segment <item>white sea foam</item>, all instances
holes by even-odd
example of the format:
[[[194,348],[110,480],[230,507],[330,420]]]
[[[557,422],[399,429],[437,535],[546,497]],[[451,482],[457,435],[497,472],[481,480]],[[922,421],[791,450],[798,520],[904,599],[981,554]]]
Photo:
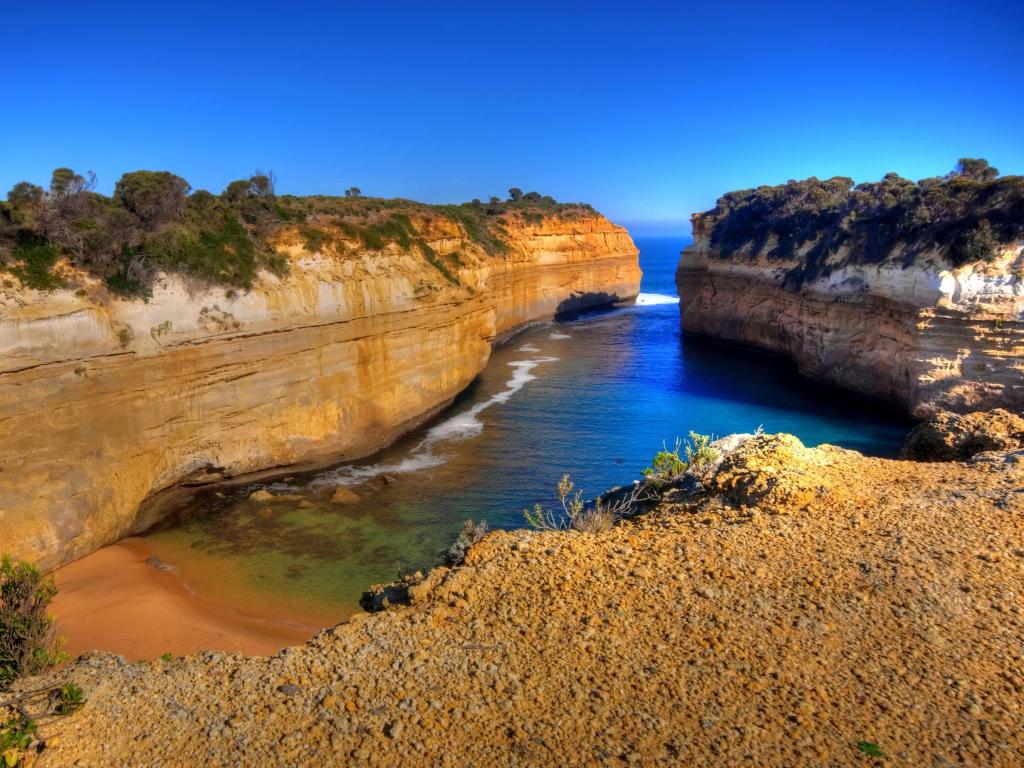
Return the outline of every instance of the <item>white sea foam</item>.
[[[507,363],[513,370],[511,378],[506,381],[506,388],[466,411],[454,415],[430,429],[422,441],[403,460],[360,467],[341,467],[329,473],[322,474],[309,484],[313,487],[344,485],[356,485],[379,476],[412,472],[441,465],[447,460],[433,451],[438,443],[476,436],[483,431],[484,424],[477,416],[492,405],[505,403],[530,381],[537,378],[532,372],[535,367],[543,363],[558,361],[558,357],[539,357]]]
[[[535,346],[531,344],[526,344],[520,347],[519,347],[517,351],[525,352],[530,353],[535,353],[540,352],[540,349]]]
[[[571,335],[555,332],[549,333],[549,338],[554,340],[558,340],[571,338]]]
[[[654,305],[679,304],[679,297],[653,293],[641,293],[636,297],[635,306],[650,306]]]

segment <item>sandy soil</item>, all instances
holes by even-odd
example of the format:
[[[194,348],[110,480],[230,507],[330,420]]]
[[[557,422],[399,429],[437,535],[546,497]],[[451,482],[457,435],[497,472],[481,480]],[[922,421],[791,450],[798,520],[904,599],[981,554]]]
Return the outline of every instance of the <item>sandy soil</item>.
[[[57,622],[57,633],[67,639],[64,649],[72,658],[95,649],[114,650],[129,660],[153,659],[167,652],[177,655],[193,654],[203,650],[236,650],[253,655],[270,655],[287,646],[301,644],[313,636],[320,627],[291,622],[273,621],[246,615],[235,607],[219,603],[209,597],[196,595],[173,567],[158,567],[146,562],[153,554],[141,539],[126,539],[60,569],[55,578],[60,591],[51,608]]]
[[[1024,587],[1024,461],[1010,455],[976,463],[929,464],[873,459],[832,447],[807,449],[786,435],[754,438],[726,458],[703,499],[670,492],[654,512],[600,534],[495,532],[471,549],[463,567],[435,570],[413,591],[411,604],[355,618],[271,659],[210,652],[177,661],[129,664],[107,655],[95,655],[53,675],[24,681],[23,689],[77,681],[90,699],[82,711],[46,726],[60,744],[41,753],[47,765],[128,765],[621,766],[1024,766]]]

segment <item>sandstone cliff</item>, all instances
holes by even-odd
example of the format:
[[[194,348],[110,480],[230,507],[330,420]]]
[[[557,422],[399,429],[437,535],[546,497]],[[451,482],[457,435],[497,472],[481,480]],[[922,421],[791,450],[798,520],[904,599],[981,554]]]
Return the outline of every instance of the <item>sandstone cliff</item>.
[[[304,467],[362,456],[379,449],[448,403],[485,366],[494,338],[524,322],[549,318],[564,308],[628,299],[638,294],[640,275],[636,249],[626,232],[595,213],[571,218],[506,215],[501,218],[504,251],[486,250],[457,219],[422,212],[411,220],[420,248],[394,241],[374,250],[336,230],[319,250],[298,230],[280,232],[275,245],[291,266],[283,278],[263,271],[250,291],[197,288],[178,276],[159,275],[148,301],[119,299],[86,274],[77,275],[78,290],[34,291],[8,280],[0,291],[0,526],[3,550],[52,568],[148,525],[152,516],[138,514],[141,505],[160,491],[184,484],[203,484],[264,470]]]
[[[833,237],[840,245],[825,244],[816,232],[794,247],[769,226],[739,247],[727,248],[715,233],[724,216],[718,209],[693,216],[694,243],[683,251],[677,274],[682,326],[685,331],[781,353],[793,359],[806,376],[900,404],[916,417],[924,417],[943,409],[962,412],[998,407],[1024,411],[1024,245],[1018,240],[994,246],[985,259],[951,260],[946,250],[917,243],[914,252],[905,244],[885,245],[878,254],[864,255],[868,247]]]

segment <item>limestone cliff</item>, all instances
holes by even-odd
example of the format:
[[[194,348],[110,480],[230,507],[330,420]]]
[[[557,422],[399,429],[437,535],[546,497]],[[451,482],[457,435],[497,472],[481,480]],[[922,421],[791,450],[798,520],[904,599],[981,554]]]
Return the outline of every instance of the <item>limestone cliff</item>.
[[[280,233],[275,245],[291,266],[283,278],[263,271],[249,292],[195,287],[179,276],[160,275],[148,301],[117,299],[97,280],[79,274],[79,288],[38,293],[8,280],[0,291],[0,526],[3,551],[52,567],[81,556],[148,524],[138,513],[142,502],[173,486],[214,482],[258,471],[300,468],[366,455],[382,447],[445,405],[480,372],[498,335],[528,321],[549,318],[566,307],[629,299],[638,293],[640,274],[635,247],[624,230],[596,214],[572,218],[504,216],[502,252],[485,249],[456,219],[422,213],[412,220],[419,249],[393,242],[373,250],[337,231],[319,250],[297,229]]]
[[[909,257],[899,246],[879,260],[866,260],[845,244],[823,259],[813,238],[780,257],[778,237],[769,236],[760,248],[728,252],[714,239],[715,212],[693,216],[694,243],[683,251],[677,274],[682,326],[685,331],[780,352],[793,359],[806,376],[900,404],[916,417],[924,417],[943,409],[963,412],[998,407],[1024,411],[1024,247],[1019,242],[1000,245],[988,258],[954,265],[938,248]]]

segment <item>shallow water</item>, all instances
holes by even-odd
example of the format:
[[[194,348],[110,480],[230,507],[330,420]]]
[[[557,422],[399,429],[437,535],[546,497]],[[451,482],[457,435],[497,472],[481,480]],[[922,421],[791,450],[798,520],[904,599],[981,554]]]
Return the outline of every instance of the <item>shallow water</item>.
[[[550,503],[555,482],[566,471],[589,496],[638,477],[656,450],[693,430],[718,435],[763,429],[794,433],[809,444],[828,442],[876,455],[894,455],[909,427],[909,421],[877,404],[802,380],[790,363],[752,352],[714,345],[681,335],[673,271],[685,238],[639,238],[644,284],[637,305],[561,323],[533,325],[496,349],[486,369],[453,406],[432,422],[371,459],[263,486],[284,497],[268,503],[247,499],[257,487],[201,495],[172,523],[146,537],[146,542],[160,557],[176,565],[193,588],[244,602],[250,612],[331,623],[352,611],[367,584],[394,579],[402,569],[432,565],[466,518],[485,519],[493,526],[514,527],[522,525],[522,509],[538,501]],[[354,504],[332,504],[329,497],[337,485],[347,486],[361,498]]]

